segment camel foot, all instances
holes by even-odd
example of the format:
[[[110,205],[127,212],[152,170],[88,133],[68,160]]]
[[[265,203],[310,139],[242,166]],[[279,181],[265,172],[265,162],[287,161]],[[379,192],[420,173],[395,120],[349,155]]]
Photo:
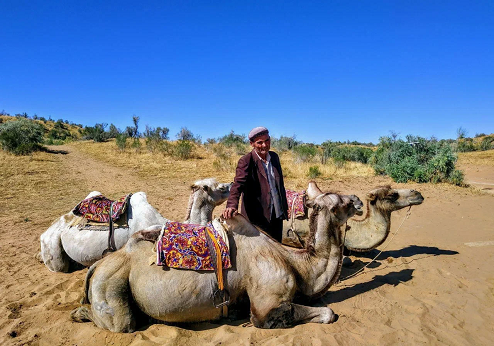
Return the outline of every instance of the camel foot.
[[[41,253],[42,252],[38,252],[35,256],[35,259],[40,263],[44,263]]]
[[[70,315],[70,316],[73,321],[81,323],[86,322],[92,321],[92,316],[91,312],[87,307],[83,306],[73,310]]]
[[[269,329],[280,328],[284,328],[288,327],[292,325],[294,321],[294,310],[292,304],[286,302],[281,304],[276,308],[272,309],[266,316],[262,322],[257,319],[255,315],[252,316],[251,320],[254,326],[261,328]]]
[[[345,256],[343,259],[342,265],[345,267],[350,267],[353,263],[353,262],[350,258]]]

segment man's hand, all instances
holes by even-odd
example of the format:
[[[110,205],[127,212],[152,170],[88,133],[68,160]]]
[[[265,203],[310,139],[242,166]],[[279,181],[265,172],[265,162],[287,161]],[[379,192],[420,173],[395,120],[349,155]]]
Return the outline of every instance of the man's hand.
[[[224,210],[222,215],[224,219],[229,219],[235,215],[237,214],[237,209],[230,207]]]

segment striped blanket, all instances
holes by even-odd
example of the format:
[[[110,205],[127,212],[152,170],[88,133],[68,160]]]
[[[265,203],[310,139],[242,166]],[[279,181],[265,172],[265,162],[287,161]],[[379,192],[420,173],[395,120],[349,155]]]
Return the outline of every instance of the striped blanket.
[[[110,200],[102,195],[98,195],[81,201],[73,210],[74,215],[82,216],[88,220],[100,223],[108,223],[110,220],[110,208],[113,202],[113,210],[112,217],[113,221],[118,220],[126,210],[130,198],[132,194],[128,194],[114,201]]]
[[[307,213],[304,202],[305,196],[305,191],[299,192],[294,191],[290,190],[286,190],[286,194],[288,206],[288,218],[291,219],[293,212],[294,218],[302,218],[306,217]]]

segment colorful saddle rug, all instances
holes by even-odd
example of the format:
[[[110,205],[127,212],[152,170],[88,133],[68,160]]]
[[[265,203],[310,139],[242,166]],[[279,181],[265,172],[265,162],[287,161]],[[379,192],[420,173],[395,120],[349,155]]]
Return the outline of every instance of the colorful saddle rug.
[[[299,192],[294,191],[290,190],[286,190],[286,194],[288,207],[288,218],[291,219],[293,212],[294,218],[302,217],[306,217],[307,211],[305,205],[305,191]]]
[[[73,210],[74,215],[82,216],[88,220],[100,223],[109,223],[110,219],[110,209],[113,202],[113,207],[112,220],[115,221],[119,219],[126,210],[130,198],[132,194],[129,194],[114,201],[108,199],[102,195],[98,195],[93,197],[88,198],[80,202]]]
[[[167,222],[164,227],[157,244],[157,265],[166,266],[173,268],[200,270],[217,270],[215,268],[217,261],[215,248],[219,245],[219,249],[218,253],[221,253],[221,261],[223,269],[231,268],[230,256],[227,245],[223,239],[210,222],[205,226],[175,222]]]

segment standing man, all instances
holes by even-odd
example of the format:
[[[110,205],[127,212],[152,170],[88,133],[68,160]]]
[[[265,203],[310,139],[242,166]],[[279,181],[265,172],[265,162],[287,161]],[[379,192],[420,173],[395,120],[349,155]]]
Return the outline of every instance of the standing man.
[[[270,150],[270,140],[269,131],[264,127],[255,127],[249,134],[250,145],[254,148],[251,152],[241,157],[238,162],[235,179],[230,191],[230,196],[223,214],[224,219],[230,219],[238,210],[239,201],[242,194],[242,208],[241,213],[253,224],[257,226],[281,243],[282,236],[283,219],[287,219],[287,213],[288,209],[282,171],[278,155]]]

